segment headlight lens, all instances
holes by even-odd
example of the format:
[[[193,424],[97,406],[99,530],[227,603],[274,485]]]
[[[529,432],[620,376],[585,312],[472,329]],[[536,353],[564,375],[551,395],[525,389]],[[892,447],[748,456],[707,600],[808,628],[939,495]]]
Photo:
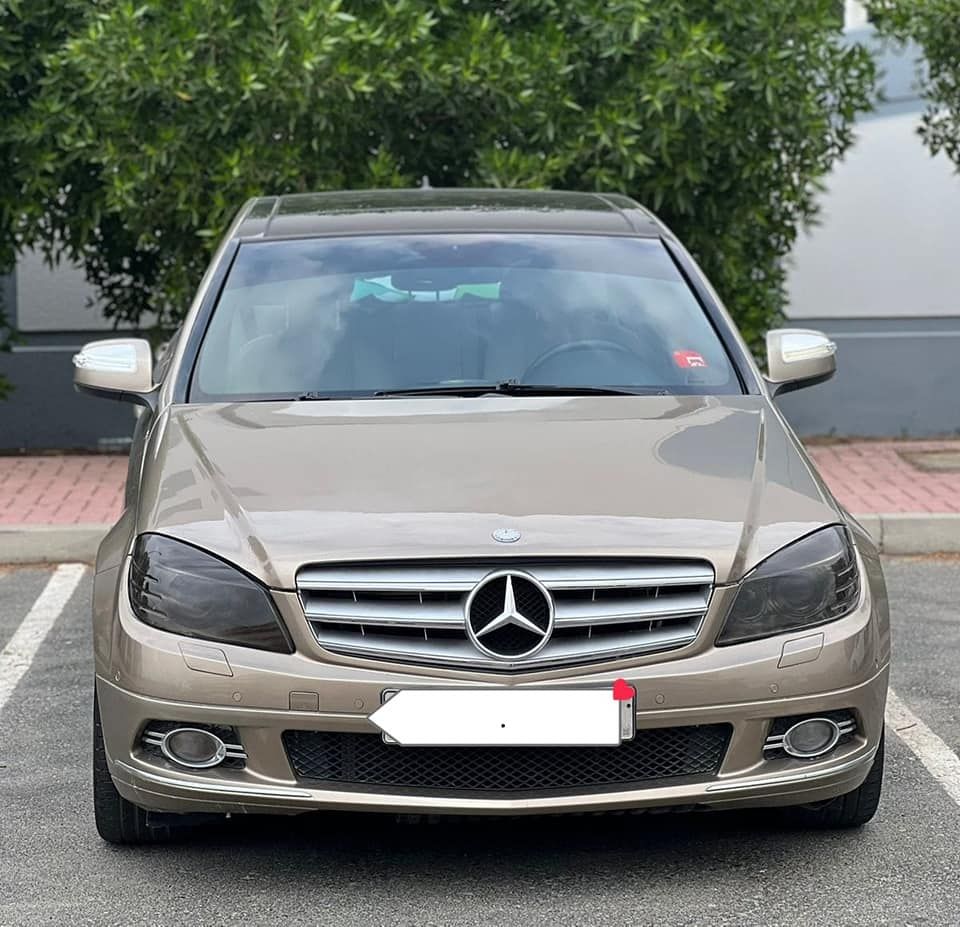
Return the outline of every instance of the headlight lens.
[[[821,624],[841,618],[853,610],[859,600],[860,580],[853,546],[845,528],[834,526],[816,532],[769,557],[744,578],[717,642],[724,645],[747,641]]]
[[[293,653],[293,647],[267,590],[253,579],[223,561],[188,544],[155,534],[144,534],[136,540],[129,575],[129,597],[134,614],[146,624],[181,635],[284,653]]]

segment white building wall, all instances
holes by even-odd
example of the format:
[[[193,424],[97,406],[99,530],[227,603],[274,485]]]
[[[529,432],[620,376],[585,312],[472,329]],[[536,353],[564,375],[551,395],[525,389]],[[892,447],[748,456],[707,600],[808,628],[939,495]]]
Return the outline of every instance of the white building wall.
[[[783,397],[780,404],[801,435],[922,437],[960,434],[960,363],[956,360],[960,344],[960,178],[946,156],[932,157],[917,132],[926,103],[919,97],[916,79],[919,56],[916,48],[897,49],[879,40],[869,25],[847,30],[849,40],[867,43],[876,56],[882,72],[883,96],[875,111],[859,120],[856,144],[827,179],[820,224],[804,232],[794,250],[788,283],[788,317],[803,325],[825,330],[838,344],[838,374],[830,383]],[[865,22],[858,4],[847,4],[848,26]]]
[[[93,304],[94,289],[87,283],[82,269],[66,262],[50,268],[39,251],[29,251],[18,259],[16,273],[17,328],[24,333],[87,331],[113,328]]]
[[[885,107],[883,113],[866,118],[858,125],[856,146],[830,176],[822,203],[821,224],[803,233],[794,250],[789,286],[789,317],[794,318],[938,317],[960,315],[960,177],[946,155],[932,157],[916,132],[920,119],[920,103],[907,102]]]

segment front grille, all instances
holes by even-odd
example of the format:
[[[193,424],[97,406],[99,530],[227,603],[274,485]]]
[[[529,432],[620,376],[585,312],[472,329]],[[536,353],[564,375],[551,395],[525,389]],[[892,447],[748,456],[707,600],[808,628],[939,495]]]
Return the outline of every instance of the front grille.
[[[591,662],[679,648],[695,640],[709,603],[714,577],[712,566],[701,561],[601,559],[580,560],[534,559],[482,561],[414,561],[317,565],[302,569],[296,579],[304,612],[320,645],[329,651],[399,662],[476,667],[500,671],[525,670],[542,666]],[[531,658],[499,659],[485,654],[471,643],[466,633],[464,611],[469,592],[488,575],[504,569],[530,574],[549,591],[555,605],[555,624],[548,643]]]
[[[616,747],[406,747],[384,743],[380,735],[292,730],[283,733],[283,742],[297,778],[349,786],[414,789],[426,792],[540,792],[556,790],[600,790],[630,787],[678,777],[713,777],[718,771],[730,739],[731,725],[724,724],[638,730],[634,738]]]

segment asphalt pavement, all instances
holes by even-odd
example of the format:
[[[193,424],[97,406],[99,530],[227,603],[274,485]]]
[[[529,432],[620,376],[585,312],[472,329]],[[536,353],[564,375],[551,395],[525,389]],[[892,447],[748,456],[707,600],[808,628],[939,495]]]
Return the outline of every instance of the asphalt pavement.
[[[238,818],[191,832],[173,846],[116,849],[101,842],[93,826],[90,789],[92,668],[88,572],[36,651],[0,713],[0,927],[27,925],[309,924],[328,925],[578,924],[745,924],[768,925],[960,924],[960,807],[902,738],[888,729],[886,781],[880,812],[871,824],[855,832],[809,832],[785,829],[772,813],[708,813],[423,822],[364,815],[315,814],[294,818]],[[891,559],[887,565],[896,637],[892,686],[906,706],[954,753],[960,748],[960,559]],[[52,568],[0,568],[0,652],[9,644],[51,574]]]

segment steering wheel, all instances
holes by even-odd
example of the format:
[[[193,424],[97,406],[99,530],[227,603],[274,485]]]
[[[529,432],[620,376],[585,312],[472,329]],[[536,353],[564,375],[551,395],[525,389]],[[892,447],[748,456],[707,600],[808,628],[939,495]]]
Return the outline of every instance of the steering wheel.
[[[556,359],[566,355],[581,352],[605,352],[614,353],[627,358],[634,363],[640,361],[645,367],[649,366],[649,361],[637,352],[619,343],[602,339],[584,339],[561,344],[547,350],[530,363],[521,376],[519,383],[534,383],[543,382],[532,376],[537,371]]]

